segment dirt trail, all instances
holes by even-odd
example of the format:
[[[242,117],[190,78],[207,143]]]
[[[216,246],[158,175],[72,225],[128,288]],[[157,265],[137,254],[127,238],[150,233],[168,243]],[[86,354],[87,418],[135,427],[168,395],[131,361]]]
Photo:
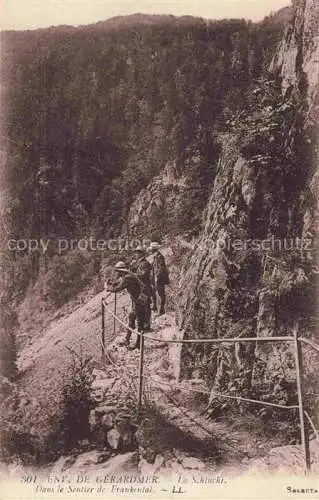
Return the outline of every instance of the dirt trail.
[[[124,329],[121,325],[116,326],[118,334],[114,339],[113,330],[113,318],[106,310],[105,319],[106,347],[114,365],[107,359],[107,368],[101,360],[101,299],[105,295],[102,291],[83,305],[78,307],[69,315],[52,321],[40,337],[35,337],[33,342],[22,350],[19,357],[19,366],[21,383],[25,392],[41,401],[44,406],[50,402],[61,389],[67,377],[71,357],[70,349],[79,352],[81,348],[84,355],[92,356],[98,369],[105,369],[108,378],[117,377],[120,372],[136,386],[139,351],[130,351],[117,345]],[[187,386],[178,383],[180,345],[155,342],[147,340],[145,344],[145,393],[148,400],[156,400],[163,415],[176,426],[192,434],[197,440],[204,442],[208,437],[217,436],[220,443],[227,441],[231,450],[231,439],[227,426],[221,423],[209,423],[202,417],[181,405],[181,400],[189,398]],[[175,324],[173,313],[155,319],[151,336],[165,340],[181,336]],[[125,311],[129,306],[129,300],[123,293],[118,299],[119,316],[125,319]],[[172,403],[175,393],[179,394],[177,406]],[[110,304],[108,308],[113,311],[113,305],[109,299]],[[196,425],[199,418],[201,425]],[[203,425],[208,431],[203,431]]]
[[[65,379],[71,359],[70,349],[78,353],[82,350],[84,356],[91,356],[99,365],[101,356],[101,346],[100,342],[101,332],[101,301],[105,293],[103,292],[98,294],[83,305],[79,306],[70,314],[58,319],[53,319],[40,336],[34,336],[33,341],[21,351],[18,360],[18,365],[20,372],[20,378],[23,389],[30,395],[36,395],[44,404],[55,393],[60,391]],[[113,334],[113,319],[106,315],[105,324],[106,338],[110,339]],[[122,294],[118,299],[118,305],[120,310],[128,306],[128,298]],[[108,307],[114,307],[111,303]]]
[[[149,335],[162,340],[163,342],[145,341],[144,402],[151,408],[156,408],[158,425],[155,438],[155,446],[175,463],[187,459],[198,460],[209,470],[220,470],[225,474],[237,474],[250,468],[252,460],[268,455],[271,449],[278,444],[278,436],[269,439],[254,427],[254,423],[249,427],[245,418],[241,429],[238,421],[214,421],[206,417],[204,412],[208,397],[200,393],[210,390],[203,381],[179,381],[180,345],[164,342],[169,339],[179,339],[181,335],[176,326],[173,314],[166,314],[160,317],[153,318],[153,331]],[[119,341],[124,334],[122,326],[118,325],[115,338],[113,332],[113,318],[106,310],[105,319],[106,348],[109,355],[105,360],[101,360],[101,300],[104,295],[103,291],[65,317],[52,321],[43,333],[20,352],[19,363],[21,383],[26,393],[40,401],[43,406],[50,405],[50,401],[54,401],[68,376],[68,368],[70,361],[70,349],[78,352],[82,347],[83,354],[92,356],[96,368],[103,371],[107,380],[115,380],[104,404],[115,404],[123,388],[124,399],[127,390],[134,397],[136,396],[139,350],[129,351],[124,347],[119,347]],[[125,321],[129,300],[123,293],[118,299],[118,314]],[[108,306],[113,312],[113,303]]]

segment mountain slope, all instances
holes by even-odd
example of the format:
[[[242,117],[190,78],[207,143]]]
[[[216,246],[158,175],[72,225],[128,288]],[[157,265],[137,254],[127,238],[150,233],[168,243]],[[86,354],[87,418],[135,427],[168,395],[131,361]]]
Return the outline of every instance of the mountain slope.
[[[294,322],[298,321],[304,335],[316,335],[313,319],[316,314],[316,257],[314,250],[318,213],[315,199],[316,157],[316,129],[310,118],[314,104],[314,93],[318,91],[311,68],[316,70],[317,64],[319,7],[311,1],[295,1],[294,20],[280,47],[273,66],[274,73],[251,89],[247,108],[235,122],[233,132],[221,138],[222,150],[204,219],[204,226],[195,249],[189,257],[181,284],[180,299],[180,326],[184,328],[186,337],[260,336],[290,333]],[[191,376],[196,363],[202,364],[201,373],[212,385],[212,406],[223,404],[213,393],[235,389],[243,394],[256,391],[261,383],[263,393],[272,394],[276,381],[269,382],[268,371],[277,374],[281,367],[275,363],[276,354],[251,345],[236,348],[204,349],[185,347],[182,354],[184,376]],[[296,244],[298,239],[309,238],[309,252]],[[284,375],[290,385],[294,383],[294,373],[287,370]],[[283,78],[282,88],[276,77],[277,70]],[[284,349],[286,367],[291,354]],[[307,365],[311,377],[315,368]],[[292,397],[292,389],[288,389],[287,397]],[[260,364],[264,366],[260,373]]]
[[[70,455],[65,455],[52,464],[38,467],[37,474],[44,477],[48,474],[65,474],[70,476],[129,472],[135,474],[155,473],[165,478],[179,474],[205,474],[209,477],[212,472],[226,478],[252,473],[271,473],[273,469],[298,473],[302,470],[302,454],[299,446],[274,447],[285,443],[285,436],[266,434],[258,421],[237,415],[236,419],[225,416],[218,421],[207,420],[203,411],[207,403],[205,393],[208,389],[203,380],[179,381],[178,365],[181,347],[166,342],[181,337],[170,313],[153,320],[153,331],[149,336],[161,339],[162,343],[146,340],[145,347],[143,417],[138,427],[138,451],[117,455],[111,452],[101,433],[100,441],[84,442]],[[113,319],[106,314],[106,347],[108,354],[105,364],[101,362],[98,338],[100,331],[100,302],[103,294],[99,294],[72,312],[53,323],[33,343],[22,350],[19,361],[20,373],[20,384],[23,391],[23,401],[29,413],[28,428],[33,436],[50,431],[50,420],[60,406],[59,396],[64,385],[68,383],[70,375],[70,349],[84,356],[92,355],[95,379],[92,385],[92,393],[97,400],[96,411],[108,410],[119,415],[123,413],[123,408],[133,416],[130,404],[136,400],[137,386],[138,352],[130,352],[118,345],[119,337],[113,337]],[[122,317],[127,304],[126,298],[122,296],[118,301],[118,313]],[[313,457],[317,456],[318,448],[311,442]],[[22,472],[27,473],[29,468],[24,468]],[[114,310],[112,302],[109,309]],[[155,460],[146,457],[154,456]]]
[[[281,30],[273,26],[256,25],[240,20],[219,21],[208,24],[195,18],[176,18],[156,17],[134,16],[105,23],[119,23],[121,31],[111,30],[95,25],[73,29],[69,33],[65,28],[22,33],[9,32],[1,34],[3,41],[2,63],[7,93],[7,117],[8,159],[14,159],[10,173],[12,204],[10,211],[13,233],[28,236],[76,236],[88,232],[98,235],[118,230],[135,196],[163,167],[167,161],[183,160],[197,154],[209,169],[212,151],[211,136],[214,129],[222,127],[231,112],[240,107],[251,80],[259,76],[271,57]],[[32,214],[25,222],[21,224],[21,214]],[[142,21],[134,30],[131,24],[137,19]]]

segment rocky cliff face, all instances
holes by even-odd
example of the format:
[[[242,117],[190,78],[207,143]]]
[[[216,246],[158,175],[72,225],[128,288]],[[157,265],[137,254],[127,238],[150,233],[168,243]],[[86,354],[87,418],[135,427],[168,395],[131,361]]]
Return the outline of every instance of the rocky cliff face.
[[[247,108],[234,123],[230,134],[221,138],[222,150],[210,199],[206,211],[205,226],[184,272],[179,301],[179,322],[187,337],[216,337],[269,335],[290,333],[294,322],[299,320],[304,334],[312,330],[311,320],[315,301],[316,266],[313,244],[318,213],[316,190],[318,176],[315,166],[315,95],[318,91],[318,23],[319,5],[312,0],[299,0],[294,3],[294,18],[272,64],[273,77],[260,82],[251,94]],[[215,348],[208,346],[185,347],[182,352],[182,377],[202,376],[210,379],[213,389],[250,390],[253,377],[257,370],[255,347],[247,344],[238,345],[234,348]],[[282,81],[276,80],[276,73],[280,74]]]
[[[172,216],[176,211],[176,207],[180,204],[187,187],[187,180],[181,171],[175,160],[166,164],[161,174],[155,177],[147,187],[141,191],[133,203],[130,208],[128,219],[131,235],[138,236],[144,235],[149,235],[153,232],[158,231],[166,233],[173,229],[174,223]]]
[[[315,0],[294,0],[294,15],[292,20],[286,31],[286,34],[279,47],[276,55],[272,63],[272,69],[279,69],[281,75],[283,79],[283,89],[286,90],[291,84],[295,85],[301,83],[303,73],[306,77],[307,91],[310,102],[314,102],[314,97],[318,90],[319,74],[319,3]]]
[[[316,242],[318,238],[317,229],[319,225],[319,185],[318,180],[319,174],[318,170],[319,162],[318,152],[319,82],[319,3],[315,0],[293,0],[294,15],[283,39],[271,64],[271,70],[279,72],[282,78],[282,89],[284,93],[290,88],[298,89],[303,95],[307,104],[305,112],[305,126],[311,129],[313,137],[308,139],[312,144],[313,172],[308,184],[308,203],[304,206],[303,227],[303,238],[311,237]]]

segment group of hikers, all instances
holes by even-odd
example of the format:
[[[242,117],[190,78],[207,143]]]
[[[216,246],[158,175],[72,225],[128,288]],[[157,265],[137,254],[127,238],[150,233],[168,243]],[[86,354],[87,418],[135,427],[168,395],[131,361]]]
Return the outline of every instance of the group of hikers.
[[[106,283],[105,286],[107,292],[118,292],[125,290],[130,294],[132,304],[128,324],[129,328],[125,338],[120,344],[125,346],[132,350],[140,348],[140,335],[137,336],[137,340],[133,346],[130,345],[131,335],[132,331],[137,323],[138,332],[143,333],[151,330],[151,311],[158,312],[160,316],[165,313],[165,305],[166,301],[165,286],[169,284],[169,276],[164,256],[160,251],[160,243],[153,241],[147,249],[140,247],[134,250],[134,259],[128,266],[122,261],[117,262],[114,268],[114,277],[109,279]],[[158,309],[158,302],[157,298],[159,298],[159,312]]]

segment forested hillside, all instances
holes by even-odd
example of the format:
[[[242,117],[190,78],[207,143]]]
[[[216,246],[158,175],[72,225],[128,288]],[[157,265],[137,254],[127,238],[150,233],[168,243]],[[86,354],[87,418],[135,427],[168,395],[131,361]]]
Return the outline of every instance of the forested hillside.
[[[75,237],[90,235],[106,237],[119,232],[134,197],[168,161],[177,159],[190,177],[194,192],[190,197],[193,201],[189,211],[193,216],[188,221],[189,229],[196,223],[208,198],[209,185],[214,175],[217,153],[214,135],[226,127],[232,114],[244,107],[247,89],[268,65],[283,30],[283,22],[274,22],[271,17],[259,24],[238,20],[211,22],[189,17],[182,18],[137,15],[79,28],[63,27],[27,32],[2,32],[3,52],[2,56],[6,87],[8,159],[11,194],[9,213],[12,224],[12,235],[17,238],[54,236]],[[196,167],[184,161],[195,154],[200,160]]]

